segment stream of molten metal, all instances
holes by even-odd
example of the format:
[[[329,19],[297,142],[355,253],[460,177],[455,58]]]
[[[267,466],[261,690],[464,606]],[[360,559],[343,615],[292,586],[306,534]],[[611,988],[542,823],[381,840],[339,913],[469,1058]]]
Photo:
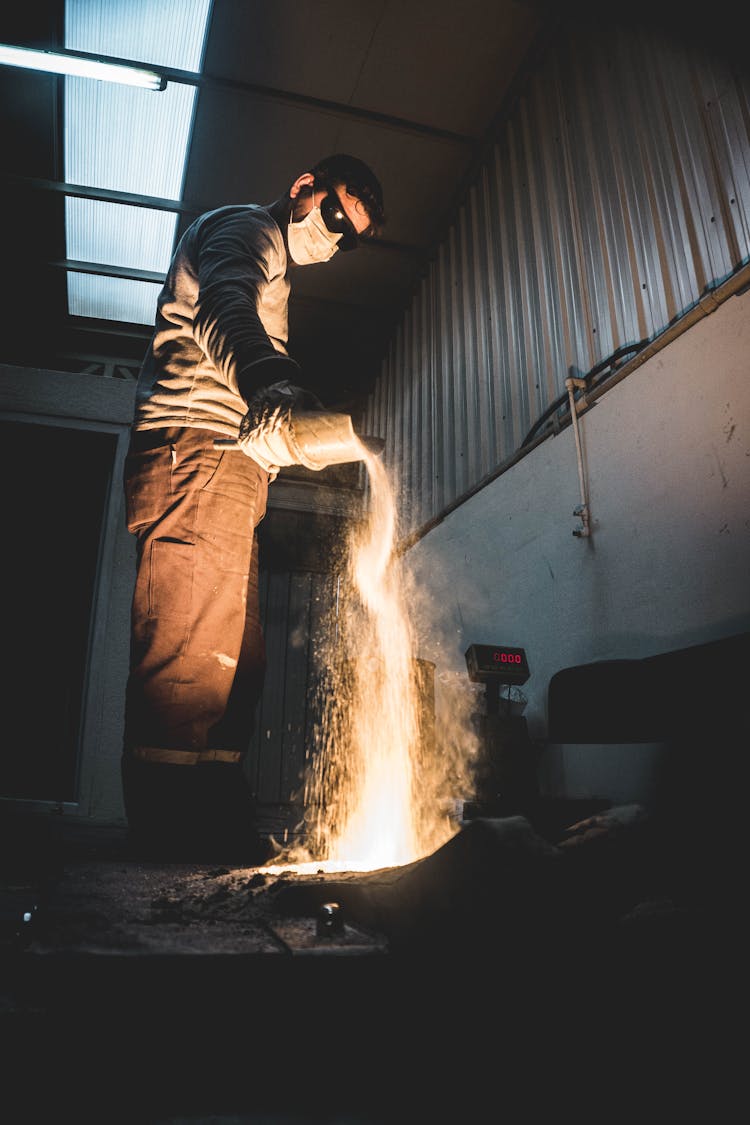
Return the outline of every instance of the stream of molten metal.
[[[349,538],[346,576],[338,602],[334,639],[324,656],[327,672],[321,722],[306,787],[308,843],[302,851],[286,853],[289,861],[266,865],[263,870],[301,873],[374,870],[401,866],[425,856],[447,841],[457,830],[441,803],[444,763],[438,761],[434,732],[430,725],[429,685],[424,678],[424,663],[416,660],[408,587],[395,548],[398,518],[392,489],[383,461],[361,446],[369,480],[369,502],[365,521],[353,528]]]

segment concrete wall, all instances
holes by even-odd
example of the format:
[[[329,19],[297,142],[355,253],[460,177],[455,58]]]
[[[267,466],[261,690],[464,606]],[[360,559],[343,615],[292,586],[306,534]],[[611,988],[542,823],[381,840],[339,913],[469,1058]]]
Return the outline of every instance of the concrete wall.
[[[528,699],[525,715],[533,739],[545,740],[546,694],[551,675],[562,668],[598,660],[649,656],[742,632],[750,627],[750,293],[732,297],[599,398],[579,420],[593,529],[589,539],[573,537],[580,494],[573,427],[547,440],[452,512],[409,550],[405,560],[419,597],[416,607],[422,657],[436,661],[439,678],[465,676],[464,652],[471,643],[519,645],[526,650],[532,676],[522,689]],[[635,773],[647,782],[652,764],[639,755],[613,754],[608,778],[598,778],[599,795],[636,800],[643,792]],[[558,789],[574,796],[581,792],[582,756],[595,754],[591,747],[570,757],[567,769],[554,768]],[[589,761],[602,774],[602,756]]]

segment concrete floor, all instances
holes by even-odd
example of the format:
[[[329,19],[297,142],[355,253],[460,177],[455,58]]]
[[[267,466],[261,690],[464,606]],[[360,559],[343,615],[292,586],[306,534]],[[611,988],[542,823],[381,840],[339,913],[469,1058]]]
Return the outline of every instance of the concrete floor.
[[[5,817],[0,872],[0,1012],[3,1103],[11,1125],[58,1119],[124,1125],[388,1125],[392,1122],[550,1120],[550,1112],[594,1112],[613,1103],[645,1122],[706,1105],[706,1120],[716,1119],[731,1087],[738,1040],[722,1033],[738,1000],[731,913],[721,913],[722,898],[697,902],[632,818],[601,833],[578,832],[568,850],[543,838],[522,818],[479,819],[428,859],[407,868],[361,876],[267,877],[261,869],[149,863],[131,856],[122,829]],[[322,903],[338,901],[345,927],[336,934],[319,932]]]

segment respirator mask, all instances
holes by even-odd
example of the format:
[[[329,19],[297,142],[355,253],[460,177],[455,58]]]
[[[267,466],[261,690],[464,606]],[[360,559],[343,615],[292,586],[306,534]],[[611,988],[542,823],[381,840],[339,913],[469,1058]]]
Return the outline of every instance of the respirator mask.
[[[288,246],[290,255],[296,264],[301,265],[313,264],[328,261],[339,249],[343,251],[354,249],[359,243],[359,236],[344,210],[335,192],[331,190],[322,199],[319,207],[315,205],[300,222],[290,221],[287,233]]]

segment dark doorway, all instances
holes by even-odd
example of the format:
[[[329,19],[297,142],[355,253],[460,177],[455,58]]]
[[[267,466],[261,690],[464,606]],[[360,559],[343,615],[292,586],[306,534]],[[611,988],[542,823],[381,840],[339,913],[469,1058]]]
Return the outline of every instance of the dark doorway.
[[[0,478],[3,482],[2,519],[3,662],[1,697],[4,735],[0,752],[0,797],[58,802],[75,802],[80,734],[92,613],[105,505],[109,491],[117,438],[115,434],[65,426],[2,420],[0,424]]]

